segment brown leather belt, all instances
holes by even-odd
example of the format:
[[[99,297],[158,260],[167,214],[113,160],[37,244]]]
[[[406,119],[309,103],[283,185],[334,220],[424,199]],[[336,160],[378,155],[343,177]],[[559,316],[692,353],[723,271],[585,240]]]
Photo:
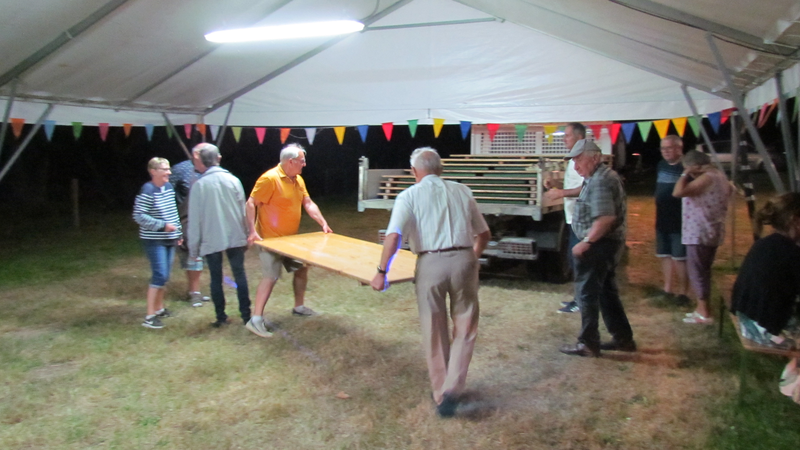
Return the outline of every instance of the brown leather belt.
[[[451,248],[447,248],[438,250],[423,251],[418,254],[419,255],[429,254],[442,253],[456,251],[470,249],[472,249],[472,247],[449,247]]]

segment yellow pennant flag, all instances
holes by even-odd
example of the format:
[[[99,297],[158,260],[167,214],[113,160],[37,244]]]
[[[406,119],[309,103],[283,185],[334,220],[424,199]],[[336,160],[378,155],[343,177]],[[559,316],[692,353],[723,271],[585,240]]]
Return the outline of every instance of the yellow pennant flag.
[[[679,136],[683,137],[684,135],[687,122],[687,117],[682,117],[684,118],[676,118],[672,119],[673,126],[674,126],[679,135]]]
[[[345,132],[345,128],[344,126],[340,126],[338,127],[334,127],[334,130],[337,137],[337,139],[340,145],[342,145],[344,137]]]
[[[232,132],[234,136],[236,142],[238,143],[240,139],[242,131],[242,127],[237,126],[235,127],[231,127]]]
[[[434,118],[433,120],[434,122],[434,126],[433,124],[434,130],[434,135],[437,139],[441,131],[445,121],[445,119],[439,118]]]
[[[658,133],[659,137],[663,139],[666,135],[670,123],[670,119],[662,119],[664,120],[659,120],[653,121],[653,125],[655,126]]]
[[[547,138],[548,143],[552,143],[553,141],[553,133],[558,129],[558,125],[546,125],[543,127],[544,131]]]

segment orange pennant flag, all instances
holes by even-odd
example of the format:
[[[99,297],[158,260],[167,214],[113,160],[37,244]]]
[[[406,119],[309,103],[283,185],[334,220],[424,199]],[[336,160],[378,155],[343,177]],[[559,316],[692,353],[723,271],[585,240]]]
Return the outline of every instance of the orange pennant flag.
[[[490,141],[494,141],[493,140],[499,128],[499,124],[487,124],[487,129],[489,132]]]
[[[12,128],[13,133],[16,138],[19,138],[22,132],[23,127],[25,123],[25,119],[23,118],[10,118],[11,122]]]
[[[662,139],[666,136],[670,122],[669,118],[660,120],[653,121],[653,125],[654,125],[657,131],[660,138]]]
[[[445,119],[439,118],[435,118],[433,119],[434,123],[434,126],[433,124],[434,130],[434,135],[437,139],[442,129]]]
[[[556,125],[544,125],[544,131],[549,144],[553,142],[553,135],[559,127]]]
[[[126,124],[123,124],[123,128],[125,137],[128,138],[130,135],[132,127],[132,124],[128,123],[124,123]]]
[[[284,144],[290,133],[291,129],[289,128],[281,128],[280,131],[280,135],[281,143]]]
[[[687,117],[682,117],[684,118],[676,118],[672,119],[673,126],[674,126],[679,135],[679,136],[683,137],[684,135],[687,122]]]
[[[337,137],[337,139],[340,145],[344,144],[343,143],[344,136],[345,132],[345,127],[341,126],[337,127],[334,127],[334,130]]]
[[[205,139],[206,133],[206,124],[202,123],[199,123],[195,125],[197,129],[203,138]]]

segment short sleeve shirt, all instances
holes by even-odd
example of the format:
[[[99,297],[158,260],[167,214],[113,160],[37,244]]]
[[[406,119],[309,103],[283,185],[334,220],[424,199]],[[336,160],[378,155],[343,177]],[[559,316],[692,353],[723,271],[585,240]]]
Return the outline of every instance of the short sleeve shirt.
[[[617,218],[610,231],[605,237],[618,240],[624,240],[626,232],[626,197],[621,180],[618,174],[603,164],[600,164],[593,174],[587,179],[576,204],[572,227],[577,237],[582,240],[587,234],[595,220],[602,216],[613,216]]]
[[[296,176],[294,180],[287,176],[280,164],[262,175],[257,181],[251,193],[251,197],[262,204],[257,209],[256,230],[262,238],[286,236],[296,234],[299,228],[302,212],[302,203],[304,198],[309,196],[304,181],[300,175]]]
[[[563,189],[573,189],[582,186],[584,180],[576,170],[574,161],[570,159],[567,165],[564,176],[563,185]],[[567,224],[571,225],[576,201],[576,197],[566,197],[563,199],[565,218]]]
[[[682,225],[682,204],[681,199],[673,196],[673,190],[684,169],[681,163],[670,164],[665,160],[661,160],[657,166],[657,179],[655,193],[656,215],[656,230],[663,233],[680,233]]]

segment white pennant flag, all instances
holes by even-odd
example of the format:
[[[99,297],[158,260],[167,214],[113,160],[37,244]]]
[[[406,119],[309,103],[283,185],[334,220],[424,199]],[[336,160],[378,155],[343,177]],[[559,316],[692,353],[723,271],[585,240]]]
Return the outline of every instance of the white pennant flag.
[[[216,137],[220,127],[217,125],[210,125],[209,128],[211,135],[212,140],[215,141],[216,141]]]
[[[313,143],[315,136],[316,132],[316,128],[305,128],[306,134],[310,145],[313,145]]]

